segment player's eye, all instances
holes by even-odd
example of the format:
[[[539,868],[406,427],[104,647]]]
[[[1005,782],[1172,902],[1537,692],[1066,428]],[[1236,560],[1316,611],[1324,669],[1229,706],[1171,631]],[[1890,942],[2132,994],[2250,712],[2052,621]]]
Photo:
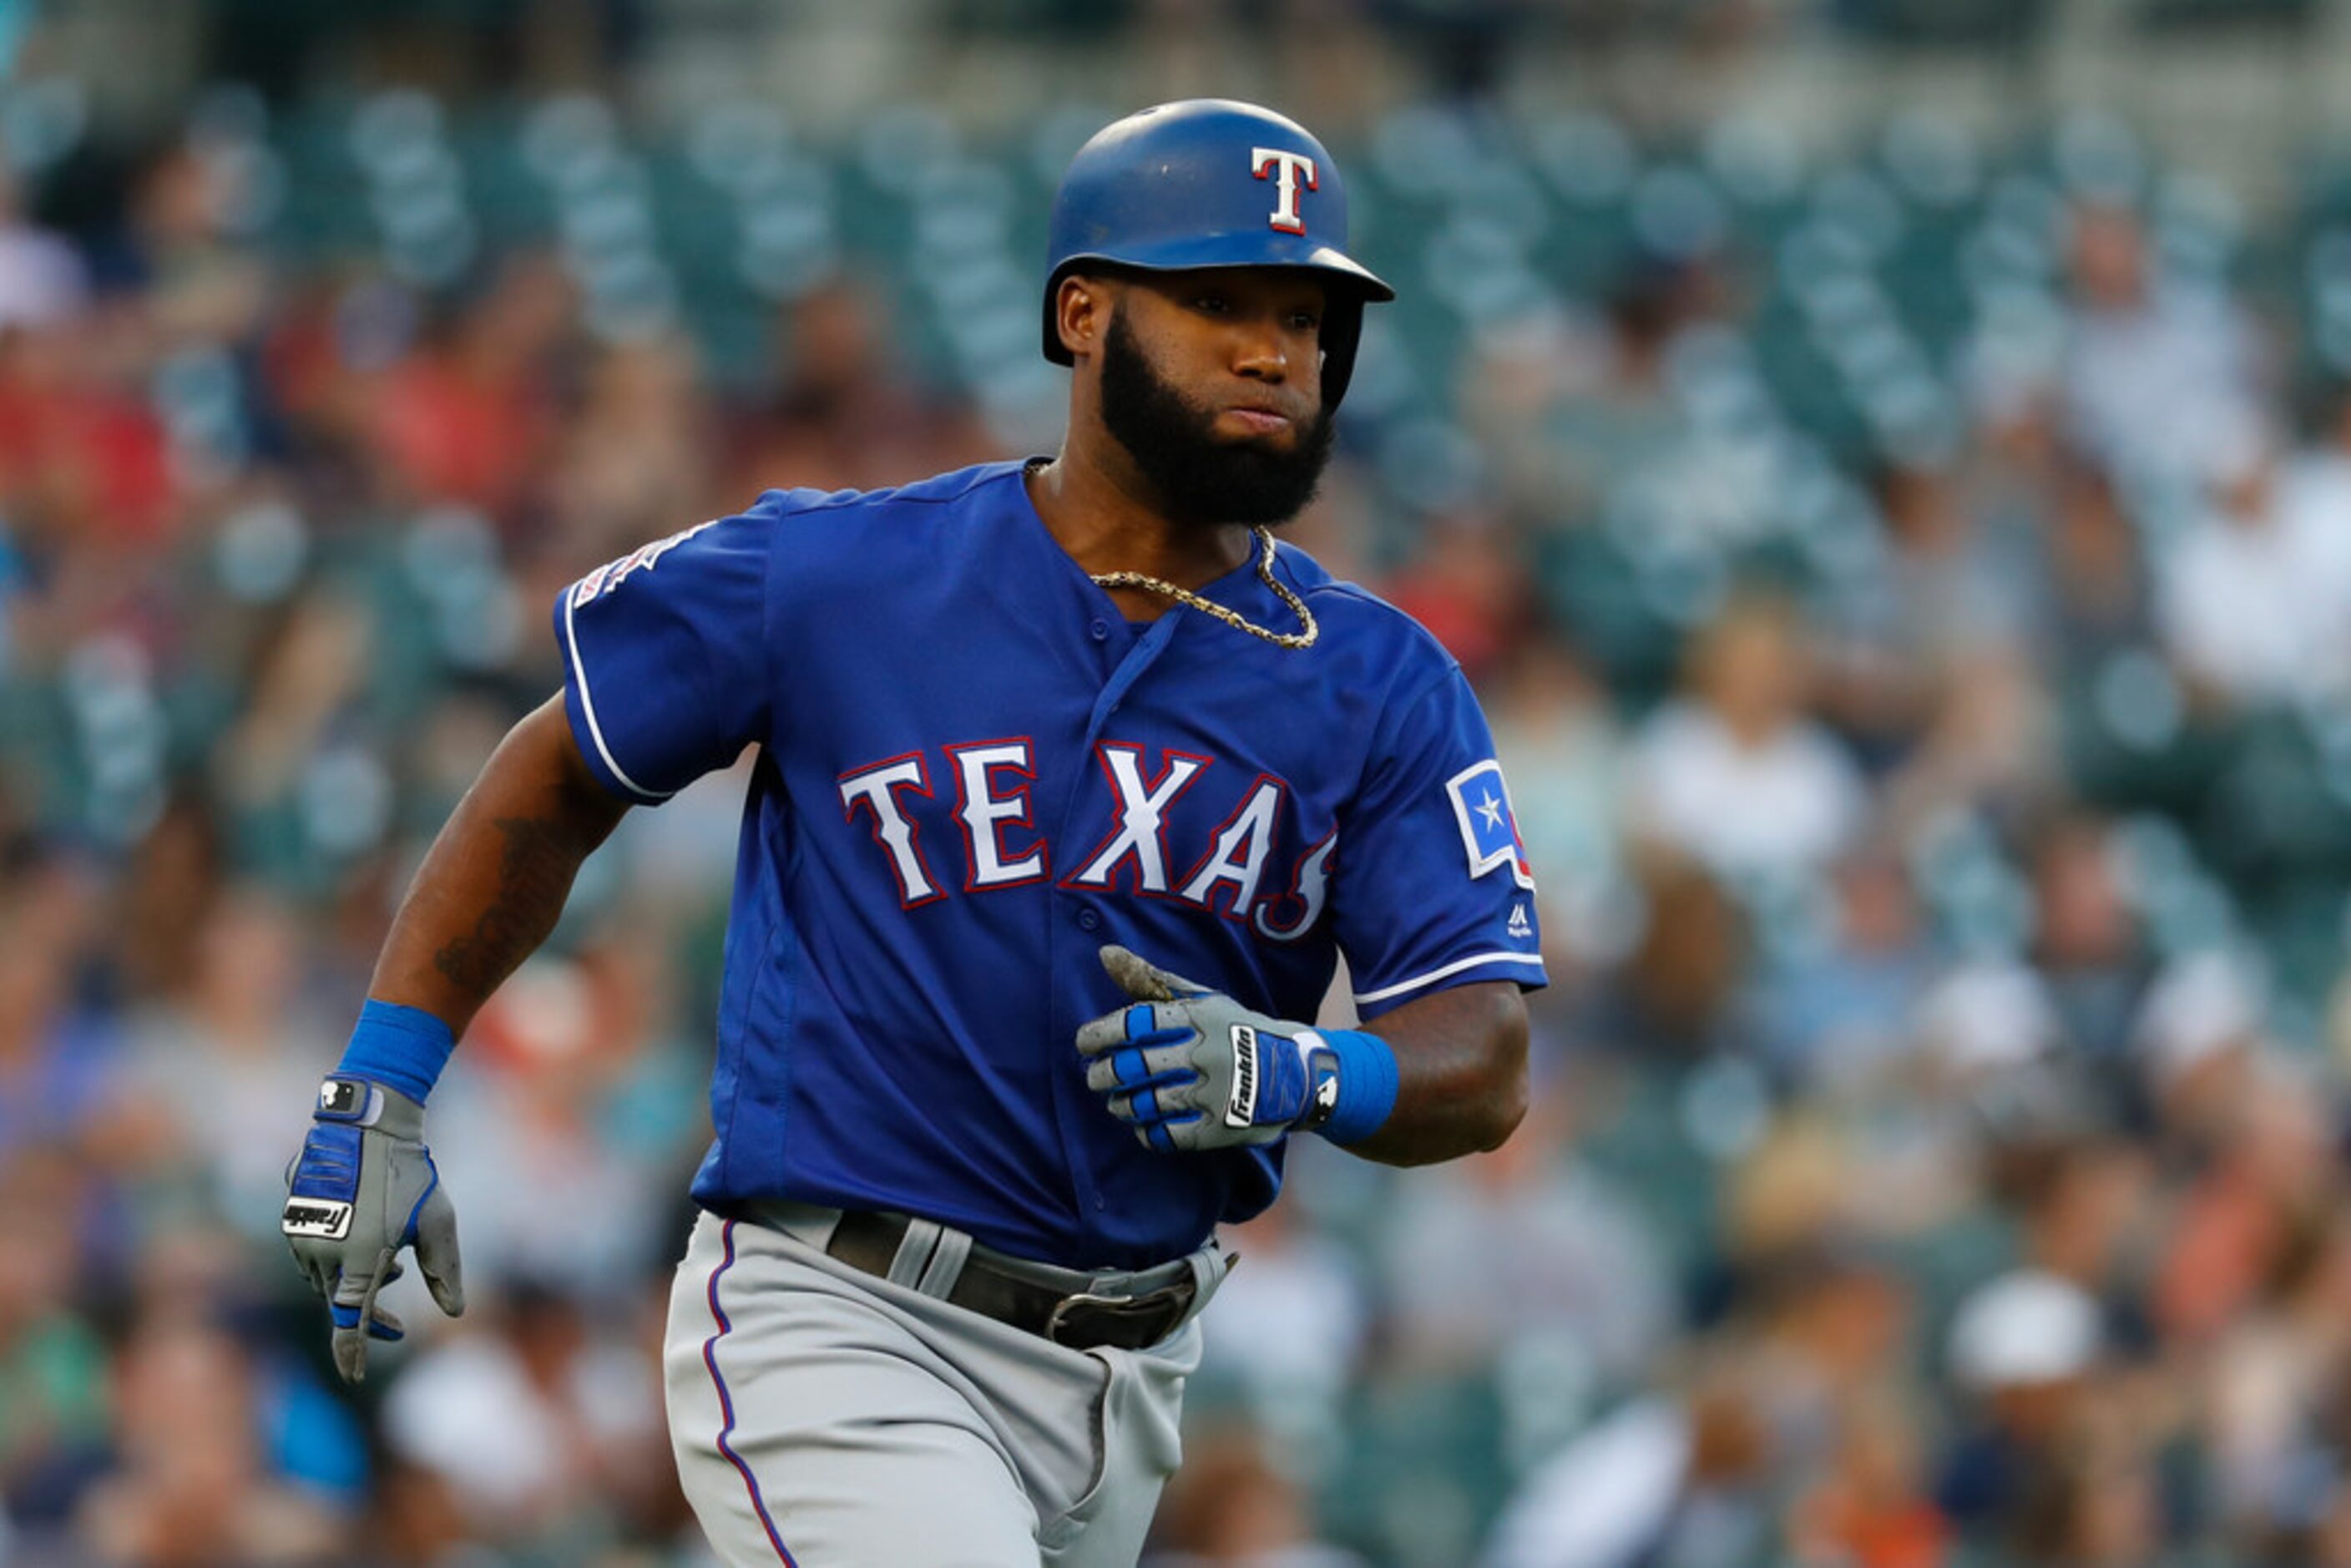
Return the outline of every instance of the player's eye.
[[[1203,292],[1195,298],[1195,308],[1205,313],[1222,315],[1229,309],[1228,298],[1220,293],[1213,292]]]
[[[1318,313],[1309,310],[1291,312],[1289,318],[1289,324],[1292,329],[1301,331],[1313,331],[1319,329],[1321,318]]]

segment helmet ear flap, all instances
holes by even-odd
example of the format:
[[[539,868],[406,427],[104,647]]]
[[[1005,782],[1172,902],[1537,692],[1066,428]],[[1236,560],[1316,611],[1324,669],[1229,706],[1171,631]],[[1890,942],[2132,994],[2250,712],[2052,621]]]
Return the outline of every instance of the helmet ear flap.
[[[1364,316],[1364,299],[1349,292],[1334,288],[1324,312],[1320,336],[1323,357],[1321,382],[1322,406],[1326,411],[1337,408],[1351,382],[1360,342]]]

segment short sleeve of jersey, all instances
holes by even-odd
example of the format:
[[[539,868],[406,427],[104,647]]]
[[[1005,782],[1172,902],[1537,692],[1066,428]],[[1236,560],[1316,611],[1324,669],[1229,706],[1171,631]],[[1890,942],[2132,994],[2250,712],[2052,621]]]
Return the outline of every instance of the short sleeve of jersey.
[[[1367,1019],[1451,985],[1508,980],[1531,989],[1546,985],[1531,877],[1488,725],[1466,680],[1456,668],[1383,724],[1356,800],[1342,819],[1333,888],[1335,935],[1348,963],[1357,1008]]]
[[[565,706],[579,749],[605,788],[633,802],[657,803],[707,772],[730,765],[747,745],[768,734],[770,698],[766,635],[768,562],[774,519],[756,512],[708,522],[647,545],[589,574],[562,591],[554,606],[554,625],[565,659]]]

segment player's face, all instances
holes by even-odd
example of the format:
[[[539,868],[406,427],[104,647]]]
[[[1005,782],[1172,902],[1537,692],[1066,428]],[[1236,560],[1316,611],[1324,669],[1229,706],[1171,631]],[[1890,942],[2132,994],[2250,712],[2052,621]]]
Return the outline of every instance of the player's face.
[[[1312,498],[1332,450],[1332,423],[1321,402],[1320,327],[1325,306],[1324,287],[1311,277],[1278,269],[1228,268],[1133,277],[1116,296],[1102,346],[1101,403],[1103,423],[1165,501],[1173,521],[1278,525],[1290,519]]]

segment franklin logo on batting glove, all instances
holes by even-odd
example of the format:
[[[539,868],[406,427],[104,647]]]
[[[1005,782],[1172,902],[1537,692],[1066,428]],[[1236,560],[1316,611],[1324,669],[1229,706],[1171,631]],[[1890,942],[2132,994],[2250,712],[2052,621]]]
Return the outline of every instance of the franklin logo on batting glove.
[[[1353,1141],[1377,1129],[1394,1104],[1395,1075],[1393,1055],[1379,1037],[1358,1031],[1322,1031],[1255,1013],[1231,998],[1154,967],[1122,946],[1102,948],[1102,967],[1137,1003],[1089,1022],[1077,1034],[1078,1051],[1088,1059],[1087,1083],[1146,1148],[1165,1154],[1269,1144],[1294,1131],[1322,1131],[1341,1141]]]
[[[1233,1062],[1233,1091],[1226,1113],[1227,1125],[1245,1129],[1254,1123],[1258,1077],[1257,1063],[1258,1032],[1249,1025],[1235,1024],[1230,1030]]]

